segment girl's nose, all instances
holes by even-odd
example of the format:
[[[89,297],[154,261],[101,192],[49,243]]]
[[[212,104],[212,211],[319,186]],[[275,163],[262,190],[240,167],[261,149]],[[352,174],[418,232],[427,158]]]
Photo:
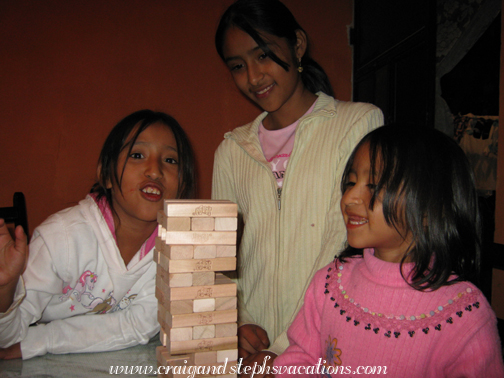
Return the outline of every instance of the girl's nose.
[[[264,75],[261,70],[259,65],[255,64],[251,64],[249,65],[248,66],[248,71],[247,69],[248,79],[249,83],[254,86],[258,85],[264,76]]]
[[[359,190],[359,188],[354,186],[354,187],[348,189],[344,194],[342,198],[342,202],[347,206],[362,204],[363,203],[363,199],[361,190]]]
[[[145,171],[145,175],[151,179],[154,180],[161,178],[163,175],[162,170],[158,162],[154,161],[148,163]]]

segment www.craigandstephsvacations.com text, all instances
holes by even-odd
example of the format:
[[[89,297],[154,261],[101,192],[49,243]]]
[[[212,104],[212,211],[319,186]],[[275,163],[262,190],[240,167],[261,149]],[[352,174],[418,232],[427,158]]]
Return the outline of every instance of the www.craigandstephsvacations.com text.
[[[152,366],[110,366],[109,374],[114,375],[120,374],[131,375],[160,375],[172,373],[174,375],[183,376],[189,378],[195,378],[196,375],[239,375],[243,374],[248,375],[252,378],[256,375],[262,375],[269,374],[274,375],[278,374],[301,375],[322,374],[329,375],[336,374],[345,375],[347,374],[360,375],[380,374],[387,375],[387,366],[358,366],[356,369],[349,366],[326,366],[326,361],[320,358],[317,364],[312,366],[267,366],[268,355],[264,361],[261,365],[254,362],[254,366],[243,366],[242,359],[228,363],[227,359],[221,364],[217,366],[196,366],[190,365],[188,360],[183,360],[183,365],[175,366],[159,366],[156,368]]]

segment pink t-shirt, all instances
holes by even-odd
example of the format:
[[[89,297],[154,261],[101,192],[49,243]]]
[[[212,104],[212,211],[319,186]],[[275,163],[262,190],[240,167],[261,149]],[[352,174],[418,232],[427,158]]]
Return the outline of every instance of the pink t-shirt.
[[[279,187],[281,188],[283,184],[283,180],[287,167],[288,162],[293,148],[295,138],[295,134],[299,119],[292,124],[284,128],[277,130],[269,130],[265,128],[262,122],[259,127],[258,134],[259,139],[265,158],[270,164],[273,173],[277,181]],[[315,101],[303,116],[312,112],[315,106],[316,101]]]

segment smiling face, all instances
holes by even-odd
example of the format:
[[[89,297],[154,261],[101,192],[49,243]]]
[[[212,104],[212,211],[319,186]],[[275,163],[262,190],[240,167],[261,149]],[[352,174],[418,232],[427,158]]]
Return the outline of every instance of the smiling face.
[[[286,39],[265,33],[261,33],[261,36],[271,51],[280,59],[289,65],[288,72],[269,57],[259,46],[249,34],[236,27],[231,27],[226,31],[223,48],[224,60],[230,70],[235,83],[241,92],[255,103],[262,109],[270,113],[299,114],[299,118],[307,109],[303,103],[304,96],[306,96],[303,84],[299,73],[296,68],[298,64],[297,60],[303,56],[305,49],[304,32],[298,31],[298,41],[293,53]]]
[[[118,169],[117,175],[120,179],[121,184],[120,188],[116,183],[108,183],[107,187],[111,189],[113,206],[120,223],[137,224],[153,223],[157,222],[157,212],[163,208],[163,200],[177,198],[179,166],[176,140],[170,128],[162,123],[154,123],[141,132],[129,152],[129,148],[133,134],[134,136],[135,128],[130,134],[119,156],[117,165]]]
[[[349,172],[341,202],[341,208],[347,230],[347,239],[350,246],[360,249],[365,248],[374,248],[376,257],[386,261],[399,263],[411,244],[411,235],[398,226],[399,231],[393,226],[388,224],[385,219],[380,194],[376,198],[372,211],[369,206],[374,192],[375,183],[380,177],[373,177],[370,161],[369,144],[365,143],[360,147],[355,155],[352,166]]]

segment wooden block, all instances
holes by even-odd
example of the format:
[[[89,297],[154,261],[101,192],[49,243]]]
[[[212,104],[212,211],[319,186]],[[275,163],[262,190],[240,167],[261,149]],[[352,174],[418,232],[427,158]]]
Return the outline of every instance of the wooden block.
[[[214,231],[215,225],[215,218],[211,217],[200,218],[198,217],[194,217],[189,219],[191,219],[191,221],[190,230],[195,231]],[[174,217],[175,218],[168,218],[171,219],[179,219]]]
[[[170,331],[170,342],[192,340],[193,338],[193,328],[195,327],[184,327],[180,328],[171,328]]]
[[[153,261],[157,264],[161,263],[160,262],[160,253],[157,248],[154,248],[153,255]]]
[[[215,351],[211,351],[207,352],[198,352],[194,353],[193,358],[193,359],[195,366],[206,366],[217,363],[217,352]]]
[[[216,256],[214,257],[232,257],[236,256],[236,245],[217,245],[216,248]]]
[[[235,231],[237,230],[238,222],[238,218],[236,217],[224,217],[220,218],[215,218],[215,225],[214,227],[215,231]]]
[[[216,245],[195,245],[194,248],[194,259],[199,259],[214,258],[216,257],[217,247]]]
[[[229,245],[236,245],[236,231],[167,231],[164,239],[167,244],[192,244],[190,245],[199,244]]]
[[[236,270],[236,257],[221,257],[223,258],[203,259],[172,260],[169,260],[168,265],[168,273],[204,272],[202,271],[231,271]]]
[[[192,338],[193,340],[202,339],[208,339],[215,338],[215,325],[205,325],[203,326],[196,326],[192,327]],[[173,340],[176,341],[180,341],[178,340]],[[179,340],[182,341],[184,340]]]
[[[190,273],[188,274],[192,274],[192,285],[195,286],[203,286],[214,285],[215,283],[215,272],[211,271],[209,272],[200,272]]]
[[[222,200],[224,201],[192,200],[187,201],[173,200],[165,200],[164,207],[164,213],[169,217],[230,217],[237,216],[237,205],[233,202]]]
[[[217,280],[215,285],[205,286],[179,287],[172,287],[167,290],[164,287],[163,293],[166,299],[173,301],[191,299],[216,298],[221,297],[227,297],[236,296],[236,283],[231,283],[217,284]]]
[[[175,342],[171,342],[169,350],[170,354],[186,354],[207,351],[215,351],[220,350],[235,349],[238,347],[237,343],[238,339],[237,337],[227,337],[225,338],[220,338],[202,339],[187,341]]]
[[[189,314],[194,312],[193,309],[193,300],[179,300],[177,301],[170,301],[166,308],[170,313],[171,314],[175,315],[182,314]]]
[[[169,274],[169,286],[172,287],[185,287],[192,286],[193,284],[193,274],[191,273],[177,273],[175,274]]]
[[[191,355],[181,355],[171,356],[167,348],[163,346],[157,346],[156,349],[156,358],[159,366],[193,366],[194,362]]]
[[[165,321],[168,327],[172,327],[172,328],[193,326],[213,324],[220,324],[237,322],[237,310],[235,309],[233,310],[217,311],[186,314],[170,314],[168,311],[166,314]]]
[[[215,311],[215,304],[216,298],[209,298],[205,299],[195,299],[193,302],[193,312],[197,313],[200,312],[210,312]]]
[[[221,350],[217,351],[217,362],[237,361],[238,357],[238,350],[236,349],[232,349],[228,350]]]
[[[163,329],[160,329],[160,335],[159,333],[160,341],[164,347],[170,342],[169,339],[168,335],[165,333]]]
[[[236,295],[231,297],[225,297],[215,298],[215,310],[218,311],[223,310],[236,309],[237,307],[237,299]]]
[[[192,245],[169,245],[167,249],[167,255],[171,260],[188,259],[192,259],[194,255],[194,246]]]
[[[232,323],[219,324],[215,325],[215,337],[223,337],[236,336],[238,327],[236,322]]]
[[[190,231],[191,229],[191,218],[187,217],[168,217],[166,220],[166,231]]]

